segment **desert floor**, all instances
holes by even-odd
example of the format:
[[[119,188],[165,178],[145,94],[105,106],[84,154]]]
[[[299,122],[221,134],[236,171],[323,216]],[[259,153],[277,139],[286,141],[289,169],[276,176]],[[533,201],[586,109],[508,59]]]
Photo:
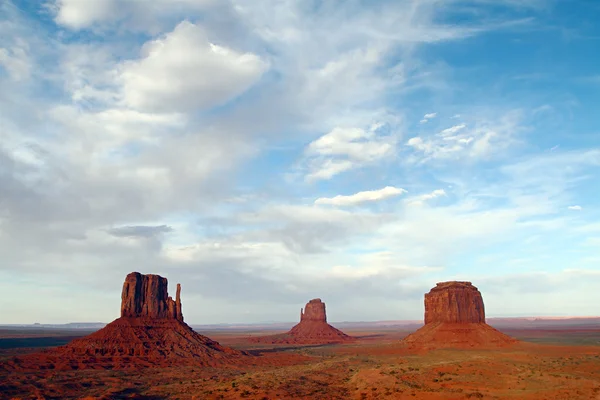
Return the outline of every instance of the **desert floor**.
[[[275,332],[200,332],[226,345],[254,353],[251,362],[219,368],[181,367],[133,370],[0,372],[0,398],[45,399],[356,399],[600,399],[600,329],[546,330],[503,330],[524,342],[513,347],[502,349],[438,350],[420,353],[403,348],[398,341],[410,332],[387,329],[375,331],[345,331],[360,338],[352,344],[317,346],[275,346],[252,344],[247,339],[255,334],[271,334]],[[78,331],[20,331],[9,329],[0,331],[0,362],[15,355],[37,351],[46,346],[60,345],[76,336],[89,333]]]

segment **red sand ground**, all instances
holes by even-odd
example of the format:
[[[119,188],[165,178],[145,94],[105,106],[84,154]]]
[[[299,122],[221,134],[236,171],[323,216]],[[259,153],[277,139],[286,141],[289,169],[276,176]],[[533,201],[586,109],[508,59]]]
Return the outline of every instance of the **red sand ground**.
[[[185,365],[143,369],[63,371],[50,370],[26,371],[6,370],[4,360],[0,360],[0,398],[40,399],[44,398],[65,399],[231,399],[517,399],[531,400],[580,399],[600,399],[600,346],[564,345],[542,345],[522,342],[505,347],[417,351],[399,341],[406,332],[385,331],[351,332],[358,339],[352,343],[322,346],[261,346],[262,350],[252,350],[258,346],[248,341],[249,332],[241,332],[236,335],[214,332],[209,335],[223,345],[247,350],[255,356],[240,358],[241,362],[221,363],[218,367]],[[551,337],[564,343],[581,340],[579,335],[572,339],[568,330],[558,337],[555,331]],[[600,329],[587,334],[600,338]],[[534,333],[545,339],[543,331]]]

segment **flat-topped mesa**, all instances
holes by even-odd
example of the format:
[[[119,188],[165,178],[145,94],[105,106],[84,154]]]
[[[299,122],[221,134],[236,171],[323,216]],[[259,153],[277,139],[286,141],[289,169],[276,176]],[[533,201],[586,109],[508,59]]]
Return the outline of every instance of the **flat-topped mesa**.
[[[423,350],[428,350],[446,348],[458,348],[462,349],[475,348],[493,348],[509,346],[515,344],[516,340],[502,333],[485,323],[485,314],[482,296],[478,289],[469,282],[451,281],[439,283],[425,295],[425,325],[413,333],[402,339],[402,343],[410,349]]]
[[[321,300],[317,298],[309,301],[306,305],[304,309],[301,309],[301,315],[300,322],[307,321],[312,321],[327,322],[325,304]]]
[[[440,322],[457,323],[485,323],[485,311],[482,296],[478,289],[469,282],[454,281],[437,283],[436,287],[432,288],[429,293],[425,294],[425,324]]]
[[[167,279],[160,276],[151,274],[145,275],[135,272],[128,274],[123,285],[121,311],[121,317],[127,317],[131,318],[140,317],[145,317],[153,319],[176,319],[183,322],[180,297],[181,287],[179,283],[177,286],[176,301],[168,296],[168,283]]]

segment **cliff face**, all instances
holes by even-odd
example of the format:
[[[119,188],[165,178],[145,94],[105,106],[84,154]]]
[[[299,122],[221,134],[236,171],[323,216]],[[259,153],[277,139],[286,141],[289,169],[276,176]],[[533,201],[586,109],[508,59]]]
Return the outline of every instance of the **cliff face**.
[[[55,347],[40,353],[34,353],[6,362],[8,369],[21,370],[35,370],[46,369],[59,370],[82,369],[119,369],[190,365],[218,366],[223,363],[234,362],[240,357],[248,356],[247,353],[226,347],[211,339],[197,333],[183,321],[180,296],[181,286],[177,285],[176,300],[169,297],[167,291],[167,279],[157,275],[144,275],[137,272],[133,272],[126,276],[122,291],[121,317],[107,325],[100,330],[82,338],[76,339],[64,346]]]
[[[509,346],[517,342],[516,340],[498,331],[485,323],[485,311],[482,296],[478,289],[469,282],[450,281],[439,283],[425,295],[425,325],[420,329],[404,338],[402,342],[411,349],[426,350],[440,348],[491,348]]]
[[[464,282],[452,281],[439,283],[425,295],[425,324],[437,322],[462,323],[485,323],[485,311],[482,296],[478,289],[469,282]]]
[[[181,289],[180,283],[177,286],[177,292],[175,302],[168,294],[168,282],[166,278],[151,274],[143,275],[137,272],[128,274],[123,285],[121,309],[121,317],[146,317],[154,319],[176,319],[183,322],[180,297]]]
[[[321,299],[313,299],[308,302],[303,311],[301,308],[301,315],[300,322],[305,321],[310,321],[327,322],[326,313],[325,303],[322,302]]]
[[[325,304],[319,299],[314,299],[309,301],[303,309],[301,309],[300,322],[285,334],[259,337],[251,339],[252,342],[277,344],[281,343],[292,344],[314,344],[337,343],[355,340],[327,323],[326,310]]]

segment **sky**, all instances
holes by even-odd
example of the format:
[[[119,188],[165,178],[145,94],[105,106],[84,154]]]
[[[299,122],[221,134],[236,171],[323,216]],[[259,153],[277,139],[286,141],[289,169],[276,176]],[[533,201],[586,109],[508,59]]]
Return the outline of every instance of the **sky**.
[[[600,129],[598,110],[600,99],[600,2],[591,0],[209,0],[0,0],[0,293],[0,323],[109,322],[119,316],[121,286],[128,272],[157,273],[169,279],[171,293],[180,281],[185,320],[195,324],[294,321],[307,300],[318,297],[326,303],[329,321],[360,321],[422,319],[424,294],[440,280],[469,280],[482,291],[488,317],[519,316],[600,316]]]

